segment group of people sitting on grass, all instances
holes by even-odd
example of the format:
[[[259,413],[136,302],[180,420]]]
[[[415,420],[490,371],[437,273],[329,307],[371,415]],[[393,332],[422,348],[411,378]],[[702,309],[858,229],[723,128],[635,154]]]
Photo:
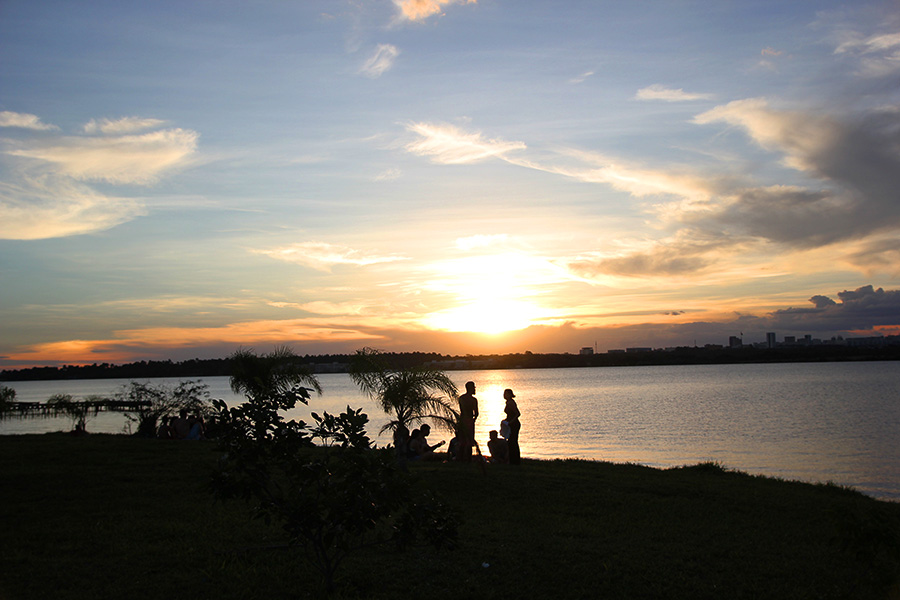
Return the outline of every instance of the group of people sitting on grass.
[[[427,438],[431,431],[431,427],[426,423],[411,432],[403,425],[398,426],[394,433],[394,443],[398,453],[398,457],[402,459],[409,460],[439,461],[446,460],[446,456],[436,453],[435,450],[445,444],[444,440],[433,445],[429,444]]]
[[[447,461],[456,460],[470,463],[474,446],[479,459],[487,462],[488,458],[483,456],[475,438],[475,421],[479,415],[474,382],[466,382],[466,393],[459,397],[460,413],[460,421],[456,436],[451,439],[446,453],[438,453],[434,451],[444,445],[444,440],[431,446],[427,439],[432,428],[427,423],[410,432],[408,428],[401,424],[394,430],[394,446],[400,461]],[[488,449],[490,453],[489,462],[503,464],[519,464],[520,456],[518,442],[518,434],[521,426],[519,421],[520,413],[512,390],[507,388],[504,392],[506,418],[501,423],[500,432],[493,430],[489,432]]]
[[[197,414],[189,416],[187,409],[182,409],[177,417],[164,416],[160,425],[157,431],[157,438],[162,439],[187,440],[202,440],[206,439],[205,432],[205,425],[201,414]]]
[[[446,441],[441,441],[435,444],[429,444],[428,440],[431,430],[430,425],[424,423],[421,427],[410,432],[405,426],[399,426],[394,435],[394,444],[400,459],[410,461],[442,461],[463,460],[460,451],[460,441],[458,436],[451,438],[446,453],[439,453],[434,451],[445,445]],[[490,438],[487,444],[490,454],[489,461],[493,463],[508,464],[510,460],[509,443],[507,439],[498,435],[498,431],[492,429],[489,433]],[[483,457],[486,461],[489,457]]]

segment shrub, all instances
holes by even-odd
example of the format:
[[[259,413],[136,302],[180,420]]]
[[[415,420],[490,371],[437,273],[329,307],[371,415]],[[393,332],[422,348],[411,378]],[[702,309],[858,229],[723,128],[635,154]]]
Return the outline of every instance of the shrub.
[[[47,405],[51,407],[51,414],[56,415],[65,415],[71,419],[73,432],[81,434],[86,433],[86,424],[89,417],[96,415],[99,410],[99,404],[102,399],[98,396],[90,396],[86,397],[81,401],[76,401],[72,395],[68,394],[54,394],[47,401]]]
[[[5,413],[9,410],[9,404],[15,401],[16,395],[16,390],[9,387],[0,385],[0,420],[4,417]]]
[[[134,381],[124,384],[119,392],[115,395],[116,399],[125,402],[134,402],[144,404],[130,413],[125,414],[130,422],[137,423],[136,435],[144,437],[156,437],[158,422],[164,417],[174,415],[182,410],[205,417],[211,414],[212,408],[209,398],[208,386],[200,381],[185,380],[180,382],[175,386],[160,384],[142,383]]]
[[[251,502],[253,516],[282,524],[292,546],[302,549],[320,574],[328,594],[335,590],[335,575],[342,562],[351,553],[364,547],[392,542],[402,546],[411,543],[420,534],[434,546],[452,545],[456,538],[456,517],[447,507],[430,496],[417,494],[408,475],[397,468],[389,451],[373,447],[365,429],[368,418],[361,410],[349,408],[339,415],[311,413],[315,424],[283,419],[281,413],[295,407],[298,402],[308,404],[310,390],[297,385],[288,389],[282,384],[276,389],[257,389],[241,406],[229,408],[221,399],[214,402],[222,432],[221,442],[226,452],[213,479],[213,489],[222,498],[242,498]]]

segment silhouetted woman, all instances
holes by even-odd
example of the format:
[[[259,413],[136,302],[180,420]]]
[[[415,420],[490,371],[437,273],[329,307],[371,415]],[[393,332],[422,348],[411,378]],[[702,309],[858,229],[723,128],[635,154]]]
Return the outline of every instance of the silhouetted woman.
[[[509,438],[507,439],[509,448],[509,464],[520,464],[520,451],[518,441],[519,433],[521,426],[519,418],[520,414],[517,404],[514,399],[515,395],[511,389],[504,390],[504,397],[506,401],[505,409],[506,417],[510,430]]]

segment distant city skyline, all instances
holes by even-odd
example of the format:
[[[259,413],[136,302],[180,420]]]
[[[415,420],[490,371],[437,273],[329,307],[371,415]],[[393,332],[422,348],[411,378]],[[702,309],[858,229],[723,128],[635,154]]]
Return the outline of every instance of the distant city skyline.
[[[700,3],[679,0],[624,2],[509,0],[344,0],[121,3],[7,0],[0,13],[0,367],[223,357],[241,347],[265,351],[284,344],[300,354],[350,353],[361,347],[461,355],[523,352],[560,353],[595,344],[598,349],[719,343],[738,333],[858,337],[900,334],[900,13],[895,0]]]
[[[608,348],[607,353],[638,351],[672,350],[682,348],[739,348],[744,347],[767,348],[812,346],[822,345],[867,346],[900,345],[900,335],[854,337],[834,336],[827,338],[815,338],[813,334],[793,335],[785,335],[778,341],[778,332],[767,332],[763,340],[744,339],[743,335],[730,336],[725,343],[711,343],[676,346],[630,346],[623,348]],[[591,354],[597,352],[593,346],[585,346],[580,349],[580,354]]]

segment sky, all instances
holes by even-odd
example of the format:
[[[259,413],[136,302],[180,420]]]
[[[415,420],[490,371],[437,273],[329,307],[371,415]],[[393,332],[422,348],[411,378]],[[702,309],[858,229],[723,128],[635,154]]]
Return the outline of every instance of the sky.
[[[0,368],[224,357],[240,348],[290,347],[299,354],[349,353],[366,346],[383,350],[478,354],[726,344],[730,335],[761,342],[767,332],[825,339],[900,334],[900,2],[769,1],[307,0],[126,1],[4,0],[0,4]]]

